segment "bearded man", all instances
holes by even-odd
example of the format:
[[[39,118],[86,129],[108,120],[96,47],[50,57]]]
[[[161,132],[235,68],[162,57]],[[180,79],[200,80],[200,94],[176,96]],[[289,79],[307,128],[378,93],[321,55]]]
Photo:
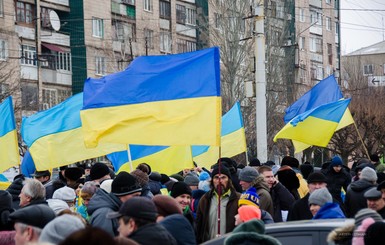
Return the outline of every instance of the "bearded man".
[[[222,165],[219,172],[219,167],[215,166],[211,174],[211,190],[201,197],[197,211],[197,239],[199,244],[216,237],[232,231],[235,227],[235,216],[238,212],[238,202],[240,195],[235,189],[231,181],[231,175],[229,170]],[[218,218],[218,200],[220,200],[220,215]],[[218,222],[220,226],[218,230]]]

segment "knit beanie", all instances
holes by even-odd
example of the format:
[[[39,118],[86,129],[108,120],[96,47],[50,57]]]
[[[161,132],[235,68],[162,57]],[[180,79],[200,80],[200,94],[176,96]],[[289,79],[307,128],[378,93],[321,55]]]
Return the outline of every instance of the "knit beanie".
[[[255,188],[251,187],[253,188],[250,188],[246,191],[242,193],[240,197],[238,202],[238,206],[245,205],[250,205],[258,207],[260,206],[260,198],[257,193]]]
[[[191,173],[189,173],[185,176],[184,181],[188,186],[198,186],[199,182],[199,179],[197,175],[193,173],[189,172]]]
[[[376,182],[377,180],[377,175],[375,171],[374,169],[373,171],[373,169],[369,167],[365,167],[362,171],[360,177],[360,179],[364,179],[371,182]]]
[[[382,221],[378,221],[369,226],[367,230],[366,231],[364,238],[364,243],[367,244],[382,244],[384,239],[385,229],[385,223]]]
[[[136,169],[130,173],[131,175],[135,177],[140,186],[142,187],[147,184],[148,184],[149,180],[149,176],[147,175],[148,174],[139,169]]]
[[[308,203],[309,205],[314,204],[318,205],[322,207],[325,203],[334,201],[333,200],[332,197],[327,188],[321,188],[312,192],[309,197]]]
[[[80,168],[76,167],[70,167],[65,170],[64,175],[67,179],[75,181],[79,180],[82,177],[83,173],[82,175],[82,170]]]
[[[158,194],[153,197],[153,201],[158,211],[158,214],[165,217],[174,214],[182,214],[182,211],[179,205],[175,199],[170,196],[169,196]]]
[[[231,178],[231,174],[229,170],[229,169],[224,166],[221,166],[220,171],[221,169],[221,174],[222,174],[226,175],[230,180]],[[212,171],[211,174],[212,179],[215,175],[219,174],[219,167],[217,166],[215,166]]]
[[[260,160],[258,158],[254,158],[250,161],[249,166],[261,166]]]
[[[331,161],[331,164],[329,164],[333,167],[338,166],[342,166],[343,164],[343,162],[340,156],[334,156]]]
[[[63,215],[58,217],[54,219],[45,226],[39,238],[39,242],[46,243],[58,244],[63,241],[66,237],[70,235],[74,232],[79,230],[85,228],[85,224],[77,217],[73,215],[65,214]]]
[[[122,171],[116,177],[113,181],[111,185],[111,193],[117,196],[122,196],[132,194],[137,192],[141,192],[142,190],[141,186],[140,186],[135,177],[126,172]]]
[[[258,171],[253,167],[247,166],[246,167],[240,170],[239,175],[239,179],[240,181],[244,181],[249,183],[254,181],[259,175]]]
[[[308,176],[312,173],[314,172],[314,167],[312,165],[308,164],[303,164],[301,165],[300,166],[300,171],[304,179],[308,179]]]
[[[202,171],[199,176],[199,181],[209,180],[210,178],[210,174],[208,172],[204,171]]]
[[[101,178],[105,176],[110,174],[110,172],[108,166],[102,163],[98,162],[91,167],[90,174],[91,181],[92,180],[96,180]]]
[[[376,222],[382,222],[383,220],[380,214],[377,212],[373,210],[368,208],[364,208],[364,209],[359,210],[354,217],[355,221],[355,226],[356,228],[361,225],[362,221],[367,218],[369,217],[373,218]]]
[[[182,182],[177,182],[172,186],[171,190],[170,195],[171,196],[174,198],[175,198],[181,195],[186,194],[190,195],[191,197],[192,191],[191,189],[186,183]]]
[[[238,208],[238,213],[241,221],[246,222],[252,219],[261,219],[261,211],[258,207],[250,205],[244,205]]]
[[[315,172],[313,173],[312,173],[308,176],[307,181],[308,184],[313,183],[327,183],[327,179],[326,179],[325,175],[319,172]]]

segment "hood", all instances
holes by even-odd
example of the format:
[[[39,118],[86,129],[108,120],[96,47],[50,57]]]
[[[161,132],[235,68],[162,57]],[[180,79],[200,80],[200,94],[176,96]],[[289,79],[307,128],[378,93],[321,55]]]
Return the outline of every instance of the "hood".
[[[103,207],[104,208],[109,208],[115,211],[118,211],[121,204],[121,203],[120,199],[112,194],[110,194],[99,188],[92,197],[89,203],[87,210],[90,215],[96,210]]]
[[[195,235],[193,228],[190,223],[183,215],[179,214],[174,214],[164,218],[160,223],[163,227],[165,227],[168,232],[176,239],[178,244],[182,244],[189,245],[189,244],[194,245],[196,244],[196,240]]]
[[[346,226],[340,227],[339,227],[331,231],[328,236],[327,239],[328,243],[333,242],[336,244],[341,244],[345,242],[348,243],[353,237],[353,232],[355,228],[354,223]]]
[[[261,176],[259,176],[253,181],[252,186],[256,188],[257,190],[261,188],[262,188],[269,192],[270,190],[268,184],[264,181],[264,177],[260,175]]]
[[[353,191],[360,192],[374,186],[373,184],[368,181],[363,179],[360,179],[356,181],[351,183],[350,186],[350,187]]]

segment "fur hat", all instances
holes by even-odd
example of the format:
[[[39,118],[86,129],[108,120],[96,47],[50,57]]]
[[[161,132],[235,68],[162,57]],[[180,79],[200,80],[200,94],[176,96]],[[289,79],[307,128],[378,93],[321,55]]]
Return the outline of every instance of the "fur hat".
[[[50,171],[46,170],[42,171],[35,171],[35,172],[32,176],[36,178],[48,176],[52,176],[51,175]]]
[[[199,180],[198,176],[194,173],[190,173],[192,172],[189,173],[185,176],[184,181],[188,186],[198,186],[199,182]]]
[[[250,183],[254,181],[259,174],[257,170],[253,167],[247,166],[246,167],[240,170],[239,175],[239,180],[242,181],[248,182]]]
[[[183,194],[187,194],[191,196],[192,192],[191,188],[185,183],[183,182],[177,182],[172,186],[170,194],[171,197],[175,198]]]
[[[71,168],[67,168],[64,173],[64,176],[68,179],[75,181],[79,180],[82,176],[83,175],[82,170],[81,168],[75,167],[69,167]]]
[[[110,174],[110,172],[108,166],[102,163],[98,162],[91,167],[90,174],[91,181],[92,180],[96,180],[101,178],[105,176]]]
[[[334,156],[331,161],[331,164],[329,164],[333,167],[338,166],[342,166],[343,164],[343,162],[340,156]]]
[[[333,202],[333,199],[327,188],[321,188],[312,192],[309,197],[308,203],[309,205],[314,204],[318,205],[322,207],[325,203],[329,202]]]
[[[116,177],[113,181],[111,185],[111,193],[117,196],[122,196],[132,194],[132,193],[141,192],[142,190],[141,186],[140,186],[135,177],[126,172],[122,171]]]
[[[168,196],[159,194],[154,196],[153,201],[157,209],[159,215],[160,215],[165,217],[173,214],[182,214],[182,211],[179,205],[175,199],[170,196]]]
[[[250,188],[246,191],[242,193],[239,199],[238,204],[239,206],[244,205],[250,205],[258,207],[260,206],[260,198],[256,191],[257,190],[253,187],[251,188]]]
[[[136,169],[130,173],[131,175],[135,177],[141,187],[142,187],[147,184],[148,184],[149,180],[149,176],[147,175],[148,174],[139,169]]]
[[[365,167],[362,171],[360,177],[360,179],[364,179],[371,182],[376,182],[377,180],[377,175],[375,171],[374,169],[373,171],[373,169],[369,167]]]
[[[249,166],[261,166],[260,160],[258,158],[254,158],[250,161]]]
[[[241,221],[246,222],[252,219],[261,219],[261,210],[257,207],[253,205],[244,205],[238,208],[238,213],[240,217]]]
[[[45,242],[54,244],[58,244],[64,240],[68,236],[74,232],[79,230],[85,228],[85,224],[77,216],[68,214],[64,214],[54,219],[45,226],[41,233],[39,238],[39,242]]]
[[[304,164],[300,165],[300,171],[304,179],[308,179],[309,175],[314,172],[314,167],[312,165],[308,164]]]
[[[14,212],[10,214],[9,219],[14,222],[18,222],[37,227],[43,229],[46,224],[47,224],[56,217],[55,213],[54,212],[48,205],[44,204],[39,204],[35,205],[27,206],[17,210]]]

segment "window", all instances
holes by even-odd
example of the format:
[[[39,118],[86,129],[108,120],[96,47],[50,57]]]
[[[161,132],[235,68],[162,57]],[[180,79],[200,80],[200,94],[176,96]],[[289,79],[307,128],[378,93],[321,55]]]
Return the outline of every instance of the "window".
[[[331,27],[332,23],[331,22],[331,18],[330,17],[326,17],[326,30],[331,31]]]
[[[172,42],[171,37],[171,33],[167,31],[161,31],[160,36],[160,51],[163,52],[167,53],[171,53],[171,44]]]
[[[322,80],[324,76],[323,73],[324,73],[322,65],[318,64],[312,64],[311,69],[311,75],[312,79]]]
[[[320,38],[310,38],[309,43],[309,49],[311,52],[322,53],[322,39]]]
[[[181,39],[177,39],[177,51],[178,53],[189,52],[196,51],[196,43],[191,41]]]
[[[67,71],[71,71],[71,65],[72,67],[71,58],[71,53],[67,52],[58,52],[56,63],[57,65],[56,69],[59,70]]]
[[[373,64],[366,64],[368,65],[364,65],[364,75],[372,75],[373,73]]]
[[[339,23],[337,22],[335,22],[335,35],[339,35]]]
[[[43,110],[49,109],[57,104],[58,104],[57,95],[57,90],[55,89],[43,89],[43,93],[42,97],[43,103]]]
[[[171,7],[170,2],[162,1],[160,1],[159,4],[160,4],[159,9],[160,7],[160,18],[167,19],[171,19]]]
[[[20,58],[21,64],[26,65],[35,66],[37,65],[36,60],[36,48],[32,46],[24,45],[22,45],[21,50],[21,60]]]
[[[113,33],[112,38],[114,41],[118,41],[125,42],[125,41],[130,39],[134,39],[135,28],[134,24],[130,23],[123,22],[121,21],[113,20],[112,23],[112,29]]]
[[[299,21],[301,22],[305,22],[305,10],[302,8],[300,8],[299,11]]]
[[[50,20],[49,12],[52,11],[46,8],[42,7],[41,10],[41,26],[44,28],[49,28],[51,27]]]
[[[327,45],[328,59],[329,64],[332,65],[333,61],[333,49],[332,44],[328,43]]]
[[[151,48],[151,49],[154,48],[153,37],[153,30],[147,29],[145,29],[144,32],[146,47]]]
[[[0,17],[4,17],[4,3],[3,2],[5,1],[1,0],[0,1]]]
[[[32,5],[28,3],[21,2],[17,2],[16,7],[16,21],[18,22],[29,23],[27,24],[32,23],[33,18],[34,14]]]
[[[321,26],[322,26],[323,21],[322,20],[322,13],[317,11],[311,10],[310,12],[311,24],[315,24]]]
[[[180,24],[185,24],[186,20],[186,10],[185,6],[177,4],[176,5],[176,22]]]
[[[192,25],[195,26],[196,24],[196,10],[194,9],[186,8],[186,24]]]
[[[325,0],[326,4],[331,4],[331,0]]]
[[[214,24],[215,28],[220,29],[222,17],[222,15],[218,13],[214,13]]]
[[[277,12],[277,7],[276,2],[273,2],[272,0],[271,5],[271,17],[273,17],[273,18],[277,17],[277,13],[276,10]]]
[[[7,44],[5,40],[1,40],[0,38],[0,60],[6,60],[7,56],[8,56],[7,53]]]
[[[22,109],[25,110],[37,110],[38,108],[38,86],[35,82],[35,84],[29,83],[21,83],[21,91],[22,105]]]
[[[103,19],[101,19],[93,17],[92,20],[92,34],[94,37],[103,38],[104,34],[104,32]]]
[[[276,5],[277,11],[276,9],[276,14],[277,16],[275,17],[283,19],[285,15],[284,16],[285,11],[284,13],[284,8],[283,3],[278,2]]]
[[[105,57],[102,57],[98,56],[96,57],[95,58],[95,74],[98,75],[105,75],[106,73],[106,66]]]
[[[298,42],[298,46],[299,50],[305,50],[305,37],[299,37]]]
[[[143,0],[144,2],[143,7],[144,5],[144,10],[147,11],[152,11],[152,0]]]

